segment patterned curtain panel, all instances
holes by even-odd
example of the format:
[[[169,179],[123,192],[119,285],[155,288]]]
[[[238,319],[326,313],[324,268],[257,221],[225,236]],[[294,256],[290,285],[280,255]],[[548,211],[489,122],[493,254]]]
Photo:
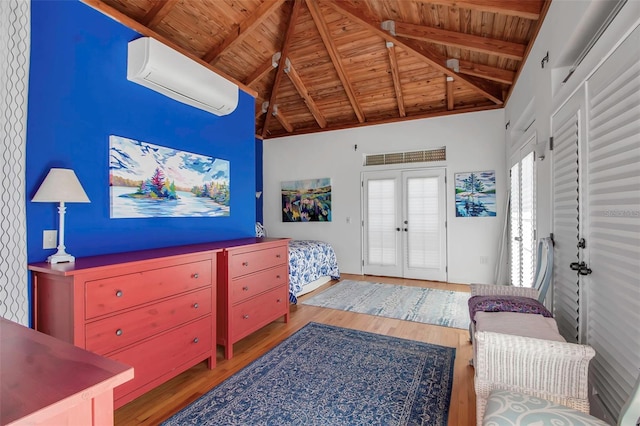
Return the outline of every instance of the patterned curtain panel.
[[[0,169],[0,316],[28,326],[29,314],[26,238],[25,166],[27,104],[30,48],[30,0],[0,0],[0,135],[2,142]]]

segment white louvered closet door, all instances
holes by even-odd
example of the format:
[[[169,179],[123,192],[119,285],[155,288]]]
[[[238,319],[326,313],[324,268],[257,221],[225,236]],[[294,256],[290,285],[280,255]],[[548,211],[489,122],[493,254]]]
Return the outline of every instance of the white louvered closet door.
[[[553,227],[554,243],[553,304],[554,313],[560,332],[567,341],[576,343],[581,340],[580,304],[581,292],[581,281],[577,271],[571,269],[570,265],[580,262],[581,251],[578,247],[580,236],[579,183],[579,143],[582,133],[580,127],[584,120],[581,116],[583,112],[584,92],[580,91],[571,98],[552,118],[553,154],[552,176],[553,184]]]
[[[595,349],[596,355],[592,363],[594,389],[606,407],[617,417],[623,404],[630,394],[640,370],[640,48],[640,27],[636,29],[605,62],[587,82],[589,113],[587,195],[588,234],[586,240],[589,251],[589,266],[593,272],[587,277],[588,303],[587,342]]]

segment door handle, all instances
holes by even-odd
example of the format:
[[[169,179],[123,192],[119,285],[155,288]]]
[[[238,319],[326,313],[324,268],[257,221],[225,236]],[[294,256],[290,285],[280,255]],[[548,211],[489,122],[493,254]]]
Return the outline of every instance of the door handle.
[[[592,271],[587,265],[583,264],[578,270],[578,273],[581,275],[588,275],[592,273]]]
[[[592,270],[588,267],[584,261],[580,261],[582,262],[574,262],[570,264],[570,268],[578,272],[578,274],[583,275],[588,275],[592,273]]]
[[[398,227],[397,226],[396,231],[400,232],[398,231],[401,231],[401,228]]]
[[[408,232],[408,228],[404,228],[404,231],[407,232]]]

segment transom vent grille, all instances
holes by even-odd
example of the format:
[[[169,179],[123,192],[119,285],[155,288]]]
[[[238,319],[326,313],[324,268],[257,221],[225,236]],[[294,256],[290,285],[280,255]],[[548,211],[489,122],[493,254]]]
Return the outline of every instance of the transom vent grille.
[[[364,166],[371,166],[395,164],[416,163],[421,162],[446,161],[446,147],[441,148],[426,150],[395,153],[365,155]]]

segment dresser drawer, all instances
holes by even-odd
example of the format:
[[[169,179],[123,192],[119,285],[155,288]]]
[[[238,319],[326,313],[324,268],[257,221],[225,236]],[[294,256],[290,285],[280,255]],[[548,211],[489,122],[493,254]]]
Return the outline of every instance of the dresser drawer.
[[[288,313],[288,289],[284,286],[275,289],[246,301],[231,308],[229,321],[231,322],[231,341],[234,342],[246,336],[279,317]]]
[[[212,347],[212,325],[211,316],[202,319],[117,353],[111,355],[108,357],[134,367],[134,379],[119,386],[115,389],[114,396],[116,400],[154,380],[161,379],[163,375],[167,374],[179,366],[195,359],[200,355],[205,358]]]
[[[238,252],[231,251],[229,255],[229,275],[231,279],[255,272],[278,265],[288,263],[288,245],[276,247],[261,250]]]
[[[211,293],[211,287],[183,295],[114,316],[86,324],[85,334],[87,350],[103,355],[137,342],[147,337],[170,329],[181,324],[211,313],[212,298]]]
[[[211,285],[211,271],[212,267],[211,260],[202,261],[173,266],[86,282],[86,308],[85,316],[87,320],[116,311],[202,287]]]
[[[264,270],[254,274],[233,280],[230,282],[231,303],[236,304],[256,295],[275,287],[286,285],[288,276],[288,269],[287,265],[281,265],[274,268]]]

